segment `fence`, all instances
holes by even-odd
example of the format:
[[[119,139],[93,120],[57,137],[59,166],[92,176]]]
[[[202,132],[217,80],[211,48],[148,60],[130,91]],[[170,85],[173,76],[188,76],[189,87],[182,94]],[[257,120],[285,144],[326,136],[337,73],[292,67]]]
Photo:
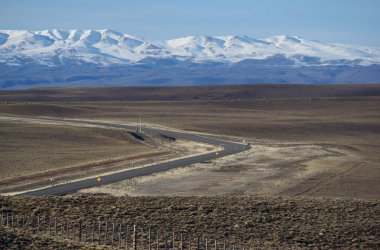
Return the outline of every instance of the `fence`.
[[[207,250],[230,249],[234,250],[243,249],[249,249],[241,244],[232,243],[225,239],[220,239],[216,236],[210,237],[206,234],[197,232],[196,236],[192,232],[188,232],[163,229],[157,226],[146,228],[136,225],[129,225],[120,221],[112,221],[100,218],[85,220],[62,218],[43,216],[35,216],[21,215],[10,213],[2,213],[0,224],[8,228],[16,228],[30,231],[31,233],[44,235],[52,237],[61,237],[75,241],[101,245],[107,245],[114,248],[124,249],[143,250],[163,249],[167,250],[172,249],[185,250],[183,249],[194,250]]]

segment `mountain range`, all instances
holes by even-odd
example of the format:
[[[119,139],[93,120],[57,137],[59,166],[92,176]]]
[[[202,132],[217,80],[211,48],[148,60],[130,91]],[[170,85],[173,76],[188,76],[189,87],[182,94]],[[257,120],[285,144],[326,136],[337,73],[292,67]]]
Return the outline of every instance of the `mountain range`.
[[[0,30],[0,88],[24,88],[40,86],[98,86],[121,85],[184,85],[257,83],[380,83],[380,49],[362,46],[324,43],[295,36],[275,36],[264,39],[257,39],[245,36],[192,36],[162,41],[153,41],[109,30],[61,30],[54,29],[38,31],[18,30]]]

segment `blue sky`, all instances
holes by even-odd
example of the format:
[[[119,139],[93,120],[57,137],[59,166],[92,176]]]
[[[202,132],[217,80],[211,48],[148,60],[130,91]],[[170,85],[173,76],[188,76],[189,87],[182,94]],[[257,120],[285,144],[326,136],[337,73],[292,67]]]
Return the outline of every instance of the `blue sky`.
[[[102,29],[106,28],[151,39],[167,39],[190,35],[246,35],[257,38],[264,38],[274,35],[297,35],[326,42],[332,42],[358,44],[380,47],[380,0],[215,0],[109,0],[105,1],[97,0],[3,0],[0,4],[0,29],[28,29],[35,30],[56,28],[63,29]]]

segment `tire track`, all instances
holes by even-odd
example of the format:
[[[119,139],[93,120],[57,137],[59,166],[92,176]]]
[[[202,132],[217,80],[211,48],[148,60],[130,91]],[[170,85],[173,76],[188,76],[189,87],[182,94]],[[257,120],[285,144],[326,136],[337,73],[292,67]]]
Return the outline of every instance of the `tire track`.
[[[359,162],[348,169],[336,174],[334,174],[322,180],[310,187],[305,190],[298,193],[293,196],[299,196],[308,194],[312,194],[320,190],[321,188],[329,183],[330,183],[342,176],[346,175],[360,167],[364,165],[366,163],[364,162]]]

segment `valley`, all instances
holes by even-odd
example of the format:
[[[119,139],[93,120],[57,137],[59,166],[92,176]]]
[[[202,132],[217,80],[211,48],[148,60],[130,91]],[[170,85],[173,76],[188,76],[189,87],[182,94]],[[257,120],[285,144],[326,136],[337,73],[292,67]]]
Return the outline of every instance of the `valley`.
[[[180,231],[187,237],[191,233],[217,241],[263,248],[280,247],[286,249],[316,247],[329,248],[340,247],[375,248],[379,244],[376,213],[378,215],[380,160],[378,155],[380,123],[380,90],[378,85],[269,85],[259,85],[135,88],[50,88],[0,92],[2,166],[11,164],[15,168],[5,167],[0,182],[10,180],[16,183],[1,186],[3,193],[13,194],[33,187],[50,185],[49,178],[54,175],[58,187],[70,176],[70,182],[91,177],[95,182],[97,177],[128,170],[191,155],[220,152],[222,145],[216,147],[182,140],[174,140],[172,136],[151,137],[160,144],[158,148],[143,144],[129,132],[137,132],[141,119],[142,130],[157,129],[195,134],[221,141],[250,144],[250,149],[240,153],[191,164],[177,168],[100,185],[63,196],[1,196],[1,213],[20,216],[25,214],[33,218],[58,217],[58,221],[71,221],[77,230],[81,222],[94,220],[100,223],[138,224],[142,231],[149,227]],[[63,235],[53,236],[27,229],[11,229],[0,222],[2,242],[17,248],[20,243],[35,247],[50,245],[56,247],[102,249],[111,248],[110,243],[79,242]],[[103,124],[131,124],[133,129],[111,129]],[[32,186],[28,178],[34,175],[38,177]],[[48,176],[37,176],[43,170]],[[74,237],[79,238],[79,231],[74,231]],[[131,167],[131,156],[135,164]]]

